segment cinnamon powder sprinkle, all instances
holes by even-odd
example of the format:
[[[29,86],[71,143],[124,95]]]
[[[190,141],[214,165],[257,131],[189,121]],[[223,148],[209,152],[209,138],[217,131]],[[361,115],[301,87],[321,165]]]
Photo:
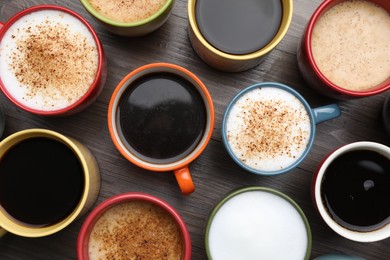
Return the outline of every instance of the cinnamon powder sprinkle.
[[[10,54],[11,63],[10,68],[14,73],[19,83],[27,88],[27,94],[23,99],[29,99],[37,96],[41,96],[44,102],[43,107],[47,108],[54,107],[59,103],[65,103],[69,105],[75,102],[88,91],[96,75],[98,64],[97,49],[96,45],[92,45],[84,35],[72,32],[67,24],[46,20],[33,28],[27,25],[23,29],[17,29],[26,35],[16,39],[16,50]]]
[[[238,120],[243,123],[234,131],[227,130],[227,139],[237,157],[243,162],[254,168],[261,168],[263,160],[271,161],[276,159],[287,158],[294,161],[299,153],[305,149],[308,143],[310,133],[307,128],[301,126],[303,121],[309,123],[309,118],[306,109],[290,105],[286,100],[274,98],[272,99],[254,99],[247,97],[244,101],[240,103],[240,112],[235,117],[228,120]],[[284,168],[280,165],[279,168]]]
[[[181,259],[183,246],[180,231],[176,223],[170,215],[162,209],[152,204],[143,202],[130,202],[117,205],[111,208],[101,216],[95,225],[90,236],[89,245],[89,255],[90,259],[134,259],[138,260],[155,259]]]

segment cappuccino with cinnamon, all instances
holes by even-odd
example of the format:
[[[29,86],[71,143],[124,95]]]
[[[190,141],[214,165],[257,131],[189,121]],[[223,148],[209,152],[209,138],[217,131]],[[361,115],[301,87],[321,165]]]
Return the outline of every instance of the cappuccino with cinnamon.
[[[292,165],[302,157],[308,146],[311,135],[311,122],[307,110],[300,100],[293,94],[280,88],[267,86],[254,88],[240,96],[231,107],[226,117],[226,123],[225,128],[227,143],[235,157],[245,165],[250,168],[257,170],[269,172],[282,170]]]
[[[8,28],[0,43],[0,79],[6,91],[11,96],[24,107],[42,111],[52,111],[66,108],[78,102],[89,90],[95,80],[98,68],[99,56],[96,43],[91,32],[81,21],[72,15],[58,10],[39,10],[23,16]]]
[[[330,81],[341,88],[353,91],[365,91],[375,87],[387,80],[390,76],[390,16],[388,11],[370,1],[360,0],[349,0],[342,1],[323,13],[318,19],[314,27],[311,40],[311,46],[314,60],[321,73]]]
[[[160,207],[148,202],[140,201],[131,201],[118,204],[112,207],[100,216],[93,228],[89,238],[88,248],[90,260],[99,259],[174,259],[180,260],[183,256],[183,244],[181,232],[176,222],[170,214]]]

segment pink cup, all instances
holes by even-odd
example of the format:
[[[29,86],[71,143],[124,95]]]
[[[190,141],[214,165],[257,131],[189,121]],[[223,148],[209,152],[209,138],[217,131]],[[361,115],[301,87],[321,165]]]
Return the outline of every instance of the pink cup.
[[[324,0],[315,11],[311,17],[298,47],[297,56],[298,63],[301,74],[309,86],[323,94],[332,98],[343,100],[357,98],[365,97],[382,93],[390,89],[390,75],[381,83],[368,89],[359,91],[353,90],[349,90],[330,81],[320,70],[313,56],[312,43],[313,29],[322,15],[337,4],[347,1],[345,0]],[[390,15],[390,1],[386,0],[371,0],[369,1],[385,9]],[[352,26],[348,26],[349,29],[353,30]],[[371,65],[366,66],[375,66],[375,64]],[[358,53],[359,49],[355,52]]]
[[[72,21],[78,21],[78,27],[82,27],[85,32],[85,37],[91,39],[92,45],[96,46],[94,53],[96,70],[91,72],[87,82],[84,87],[84,92],[77,94],[66,94],[70,97],[74,97],[74,100],[57,108],[48,109],[42,105],[31,106],[30,103],[24,102],[27,96],[32,94],[30,92],[23,93],[20,96],[10,89],[22,84],[17,78],[17,83],[12,84],[9,79],[16,76],[9,77],[8,75],[27,74],[37,67],[33,65],[19,65],[22,67],[16,72],[15,67],[13,72],[5,72],[13,70],[7,64],[6,58],[16,54],[9,53],[5,53],[4,49],[10,49],[7,47],[0,51],[0,88],[7,98],[17,106],[27,111],[38,115],[47,116],[62,116],[76,113],[84,109],[95,101],[103,88],[106,78],[106,61],[102,45],[97,35],[91,26],[78,14],[73,11],[63,7],[51,5],[38,5],[26,9],[16,14],[4,24],[0,23],[0,47],[2,43],[7,46],[14,44],[20,44],[18,38],[19,32],[11,27],[17,23],[27,19],[38,12],[49,12],[54,11],[61,15],[76,18]],[[76,68],[76,61],[82,60],[82,58],[75,58],[68,63],[62,66],[58,63],[54,67],[50,62],[41,64],[41,69],[54,68],[53,73],[46,73],[46,81],[52,80],[53,78],[58,77],[55,70],[60,70],[63,68]],[[81,70],[73,69],[74,74],[64,70],[64,78],[74,78],[78,74],[84,76],[84,70],[88,67],[86,63],[82,63]],[[54,54],[44,54],[53,50],[46,46],[42,46],[42,56],[46,55],[56,55]],[[31,78],[28,83],[30,90],[37,87]],[[29,38],[34,34],[28,31],[24,28],[20,27],[20,31],[27,32]],[[87,49],[80,48],[80,53],[83,54]],[[74,27],[72,28],[67,24],[63,26],[69,26],[71,32],[74,32]],[[58,81],[53,84],[57,89],[59,85]],[[16,38],[14,42],[10,41],[11,38]],[[14,34],[9,38],[5,38],[10,34]],[[56,35],[52,32],[48,36]],[[47,58],[48,62],[54,59]],[[37,44],[32,47],[37,49]],[[84,58],[85,62],[90,58]],[[67,88],[60,90],[65,92]],[[43,13],[39,16],[44,17]],[[28,73],[25,73],[27,67]],[[50,21],[51,17],[46,20]]]
[[[80,260],[89,260],[89,247],[90,237],[93,229],[100,217],[110,209],[115,206],[125,203],[140,202],[144,202],[156,206],[168,214],[176,224],[179,230],[181,235],[182,247],[181,260],[191,260],[191,239],[185,223],[176,210],[166,202],[154,196],[143,193],[133,192],[129,192],[112,197],[103,202],[94,209],[87,218],[81,228],[77,241],[77,258]],[[137,234],[129,234],[129,236],[133,235]]]

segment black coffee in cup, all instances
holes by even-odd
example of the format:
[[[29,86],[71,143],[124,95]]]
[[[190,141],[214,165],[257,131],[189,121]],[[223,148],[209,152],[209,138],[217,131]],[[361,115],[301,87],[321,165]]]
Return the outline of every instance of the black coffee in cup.
[[[207,119],[206,108],[202,97],[200,93],[190,81],[173,73],[163,72],[145,74],[132,82],[122,95],[119,102],[116,121],[117,120],[119,136],[128,150],[142,160],[152,163],[158,164],[172,163],[184,158],[192,152],[198,144],[203,136],[206,126]]]
[[[201,33],[207,41],[217,49],[225,53],[241,55],[251,53],[260,50],[270,42],[274,38],[278,31],[280,26],[283,14],[282,0],[245,0],[241,1],[233,0],[196,0],[196,20]]]
[[[331,217],[340,225],[351,230],[361,232],[367,232],[379,229],[390,222],[390,159],[377,152],[369,150],[353,150],[342,154],[331,162],[325,172],[321,186],[321,194],[323,202]]]
[[[0,204],[11,217],[27,225],[39,227],[48,226],[60,222],[72,213],[78,205],[83,194],[85,180],[84,179],[83,168],[78,158],[75,154],[73,150],[63,143],[49,138],[41,137],[34,137],[22,141],[10,148],[1,159],[0,168]]]

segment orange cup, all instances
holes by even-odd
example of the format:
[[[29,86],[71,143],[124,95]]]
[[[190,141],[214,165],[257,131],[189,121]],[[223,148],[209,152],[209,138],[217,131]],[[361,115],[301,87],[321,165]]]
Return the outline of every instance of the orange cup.
[[[153,63],[137,68],[129,74],[118,84],[111,98],[108,111],[108,126],[111,137],[116,147],[125,158],[137,166],[148,170],[161,172],[174,171],[178,183],[182,193],[186,195],[191,193],[195,190],[191,175],[187,166],[200,155],[206,147],[211,137],[214,126],[214,108],[212,99],[206,87],[199,78],[185,68],[169,63]]]

